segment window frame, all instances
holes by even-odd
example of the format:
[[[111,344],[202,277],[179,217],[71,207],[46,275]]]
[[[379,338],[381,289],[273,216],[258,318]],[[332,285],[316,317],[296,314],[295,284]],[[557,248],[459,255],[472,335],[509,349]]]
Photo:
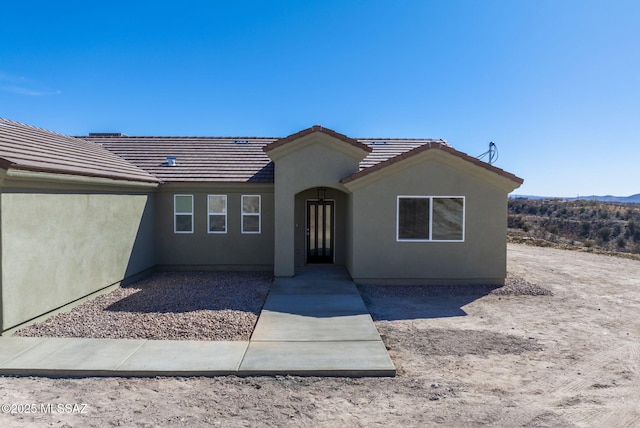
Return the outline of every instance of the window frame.
[[[240,205],[241,217],[241,234],[261,234],[261,214],[262,208],[261,199],[261,195],[251,194],[246,195],[241,195]],[[244,208],[244,203],[245,197],[258,197],[258,213],[245,213]],[[245,231],[245,226],[244,222],[245,216],[253,216],[258,217],[258,231]]]
[[[398,195],[396,203],[396,242],[441,242],[456,243],[465,242],[466,236],[466,196],[432,195],[427,196],[423,195]],[[433,215],[434,199],[462,199],[462,210],[461,239],[451,240],[433,239]],[[429,235],[428,239],[422,239],[400,238],[400,199],[429,199]]]
[[[224,194],[208,194],[207,197],[207,234],[226,234],[228,231],[228,195]],[[211,213],[211,197],[224,197],[224,212],[220,213],[216,212],[217,213]],[[211,231],[211,216],[224,216],[224,231]]]
[[[174,211],[173,209],[174,215],[174,234],[194,234],[194,194],[174,194]],[[182,231],[177,230],[177,215],[189,215],[191,218],[191,229]],[[190,212],[177,212],[177,197],[190,197],[191,203],[191,208]]]

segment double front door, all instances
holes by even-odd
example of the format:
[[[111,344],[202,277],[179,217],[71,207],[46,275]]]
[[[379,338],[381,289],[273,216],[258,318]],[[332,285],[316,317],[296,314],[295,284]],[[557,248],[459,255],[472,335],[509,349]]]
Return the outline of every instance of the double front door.
[[[334,219],[335,215],[334,210],[334,201],[320,200],[309,200],[307,203],[307,263],[333,263],[334,259]]]

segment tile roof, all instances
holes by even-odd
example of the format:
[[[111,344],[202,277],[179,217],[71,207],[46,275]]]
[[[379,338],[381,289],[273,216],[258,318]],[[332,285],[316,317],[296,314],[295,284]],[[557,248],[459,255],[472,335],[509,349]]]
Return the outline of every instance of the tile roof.
[[[128,136],[116,133],[100,134],[91,134],[87,137],[71,137],[0,118],[0,168],[15,169],[147,182],[191,182],[272,183],[274,179],[274,166],[266,152],[272,149],[314,132],[322,132],[369,152],[360,164],[360,171],[344,178],[341,182],[346,183],[432,148],[438,148],[521,184],[523,179],[456,150],[444,141],[431,139],[363,138],[354,139],[317,125],[284,138],[266,137],[168,137]],[[176,166],[169,166],[168,157],[176,157]]]
[[[264,151],[267,152],[276,148],[282,146],[305,136],[315,132],[320,132],[344,142],[367,152],[371,152],[371,148],[364,144],[343,134],[337,132],[328,128],[325,128],[319,125],[315,125],[311,127],[303,130],[296,133],[280,139],[264,147]]]
[[[101,135],[94,134],[83,138],[99,144],[165,182],[229,182],[272,183],[274,179],[274,164],[265,152],[265,147],[271,147],[284,139],[261,137],[153,137],[149,136]],[[360,168],[367,168],[425,144],[439,140],[399,139],[379,139],[365,138],[352,140],[357,144],[364,146],[369,153],[360,164]],[[167,156],[175,156],[176,166],[168,166]]]
[[[325,133],[369,152],[360,163],[360,171],[344,178],[341,182],[346,183],[429,149],[437,148],[519,183],[524,182],[521,178],[454,149],[445,140],[427,139],[372,138],[361,138],[353,139],[326,128],[317,125],[284,138],[270,137],[193,137],[167,136],[163,137],[143,136],[128,136],[116,133],[108,134],[92,134],[88,137],[78,137],[98,144],[165,182],[217,182],[240,183],[272,183],[274,179],[274,165],[266,153],[270,150],[316,131]],[[176,166],[170,166],[166,160],[171,156],[176,157]]]
[[[371,167],[426,144],[439,143],[448,146],[448,143],[442,140],[426,139],[396,139],[391,138],[383,139],[364,138],[357,140],[372,147],[372,152],[364,158],[360,165],[361,170]]]
[[[275,141],[277,138],[235,137],[181,137],[99,136],[94,135],[82,138],[97,143],[165,182],[236,182],[273,183],[274,171],[273,164],[263,150],[264,146]],[[166,159],[170,156],[176,157],[176,166],[169,166]]]
[[[88,141],[71,137],[12,121],[0,118],[0,166],[4,169],[13,169],[37,172],[46,172],[132,181],[153,182],[159,182],[156,178],[139,168],[100,146]]]
[[[517,183],[522,184],[524,180],[523,179],[485,162],[454,149],[446,143],[441,141],[434,141],[419,146],[395,156],[387,158],[387,160],[373,164],[368,168],[361,169],[360,171],[342,179],[341,183],[347,183],[368,175],[403,160],[428,150],[439,149],[455,156],[469,162],[509,179]]]

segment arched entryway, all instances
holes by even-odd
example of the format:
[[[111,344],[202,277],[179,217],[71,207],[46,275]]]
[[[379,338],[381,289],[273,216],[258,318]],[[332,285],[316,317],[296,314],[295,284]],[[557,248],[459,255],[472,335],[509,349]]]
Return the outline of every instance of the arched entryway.
[[[336,189],[327,187],[315,187],[295,194],[295,263],[297,267],[316,263],[345,264],[346,250],[346,221],[348,205],[348,194]]]

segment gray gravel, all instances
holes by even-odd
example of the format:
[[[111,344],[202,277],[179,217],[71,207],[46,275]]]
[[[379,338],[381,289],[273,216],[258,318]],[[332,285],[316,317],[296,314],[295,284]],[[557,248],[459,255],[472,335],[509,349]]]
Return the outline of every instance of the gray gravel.
[[[15,332],[15,336],[38,337],[121,338],[125,339],[238,341],[249,340],[273,280],[271,272],[242,272],[216,271],[212,272],[160,272],[134,284],[97,297],[74,308],[69,312],[57,314],[42,322],[24,328]],[[551,295],[551,291],[530,282],[519,276],[509,273],[504,287],[488,285],[436,286],[396,286],[365,285],[359,287],[366,301],[370,296],[471,295],[479,294],[508,295]]]
[[[534,284],[519,276],[512,273],[508,273],[503,287],[498,288],[491,291],[490,294],[503,296],[506,295],[544,295],[549,296],[554,294],[549,290],[536,284]]]
[[[383,285],[363,284],[357,285],[366,302],[369,296],[373,297],[396,296],[463,296],[486,295],[488,294],[506,296],[507,295],[552,295],[551,291],[540,286],[532,283],[517,275],[509,272],[505,280],[505,285],[501,286],[496,284],[472,284],[450,285]]]
[[[43,322],[18,330],[14,336],[44,337],[125,338],[129,339],[238,341],[249,339],[273,279],[270,272],[215,272],[158,272],[146,279],[97,297],[74,308],[69,312],[57,314]]]

